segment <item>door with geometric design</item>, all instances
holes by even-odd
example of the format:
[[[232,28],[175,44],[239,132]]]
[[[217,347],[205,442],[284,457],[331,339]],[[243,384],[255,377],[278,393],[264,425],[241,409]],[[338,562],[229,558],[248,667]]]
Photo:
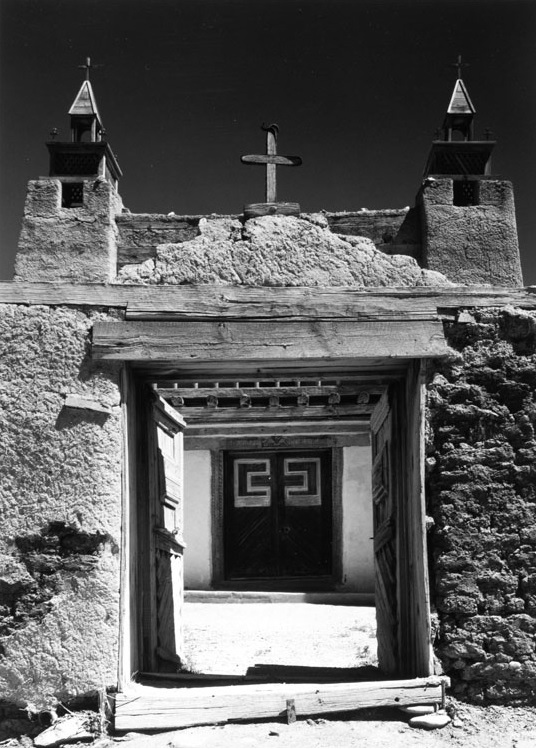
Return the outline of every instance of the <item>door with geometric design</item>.
[[[330,575],[332,571],[332,508],[331,485],[331,451],[296,451],[288,451],[228,452],[224,460],[224,563],[226,580],[314,577]]]

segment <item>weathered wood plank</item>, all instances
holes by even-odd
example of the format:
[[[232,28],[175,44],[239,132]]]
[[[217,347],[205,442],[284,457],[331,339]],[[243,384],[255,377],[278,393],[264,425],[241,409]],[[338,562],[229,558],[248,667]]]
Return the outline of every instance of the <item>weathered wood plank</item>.
[[[297,717],[347,711],[370,707],[441,703],[443,687],[451,685],[448,677],[430,677],[421,679],[333,684],[287,684],[247,685],[166,689],[133,685],[132,691],[116,695],[115,729],[120,731],[173,729],[189,726],[226,722],[234,720],[254,720],[266,718],[282,718],[286,716],[287,700],[294,699]]]
[[[247,219],[265,216],[279,215],[294,216],[298,216],[300,213],[300,205],[295,202],[283,202],[280,201],[276,202],[252,203],[245,204],[243,209],[245,218]]]
[[[364,322],[358,324],[346,321],[301,323],[297,322],[278,322],[266,323],[253,321],[248,323],[238,322],[199,322],[195,323],[149,322],[97,322],[93,329],[93,355],[96,359],[117,360],[149,360],[153,361],[180,360],[196,361],[241,360],[347,360],[353,358],[412,358],[445,356],[448,352],[441,321],[388,322]]]
[[[33,304],[101,307],[99,306],[125,308],[129,299],[133,298],[132,289],[124,293],[124,287],[109,286],[98,284],[85,284],[75,285],[60,283],[33,283],[9,281],[0,282],[0,303],[28,305]]]
[[[215,429],[211,432],[206,430],[206,421],[203,426],[193,425],[187,429],[185,444],[185,451],[202,449],[207,450],[226,449],[227,444],[231,450],[234,446],[231,442],[238,440],[248,440],[247,448],[254,444],[261,449],[265,447],[276,446],[277,442],[273,438],[274,426],[256,428],[249,431],[243,428],[239,429],[234,425],[228,426],[226,423],[226,439],[222,440],[220,434]],[[333,425],[323,430],[323,421],[318,421],[316,433],[312,428],[295,429],[291,436],[301,439],[331,437],[331,447],[367,446],[371,443],[368,434],[355,433],[355,423],[350,421],[349,426],[353,431],[345,430],[346,422],[340,422],[340,429],[336,430]],[[277,432],[281,431],[277,425]]]
[[[354,385],[342,384],[337,385],[308,386],[308,385],[261,387],[200,387],[196,388],[172,387],[158,387],[159,394],[164,398],[180,397],[185,398],[201,398],[213,395],[223,398],[238,398],[242,395],[247,395],[253,398],[264,398],[272,396],[285,397],[296,397],[301,394],[312,396],[326,396],[335,393],[346,396],[356,396],[360,393],[372,395],[381,395],[386,387],[370,387]]]
[[[127,308],[127,319],[234,319],[241,320],[255,318],[304,320],[315,319],[395,320],[410,319],[430,319],[436,315],[437,310],[511,305],[529,309],[536,309],[536,286],[523,289],[485,286],[436,288],[428,287],[355,289],[346,287],[327,288],[279,287],[186,286],[156,286],[44,283],[0,281],[0,303],[60,305]]]
[[[161,320],[215,318],[241,319],[260,318],[305,320],[342,318],[360,320],[406,320],[433,319],[442,310],[454,310],[461,307],[488,307],[510,305],[526,308],[536,308],[536,295],[522,290],[488,289],[475,291],[466,288],[448,289],[425,289],[355,290],[342,288],[320,289],[286,288],[213,287],[202,289],[198,287],[175,289],[161,287],[148,299],[144,290],[128,304],[126,316],[129,320],[144,319]]]
[[[368,404],[297,407],[271,407],[223,408],[187,407],[181,405],[180,409],[188,424],[192,424],[209,421],[213,423],[232,422],[251,422],[274,421],[289,419],[326,419],[341,418],[372,414],[376,404],[370,403]]]
[[[245,164],[264,165],[300,166],[302,163],[302,158],[295,156],[287,156],[272,154],[248,154],[241,157],[241,162]]]

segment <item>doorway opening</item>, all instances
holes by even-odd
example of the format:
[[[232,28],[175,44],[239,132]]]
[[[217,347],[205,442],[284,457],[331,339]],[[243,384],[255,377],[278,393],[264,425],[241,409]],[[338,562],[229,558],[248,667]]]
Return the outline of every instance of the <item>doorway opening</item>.
[[[272,371],[269,381],[244,382],[244,373],[225,380],[179,373],[135,376],[137,480],[137,554],[131,558],[138,586],[134,611],[136,637],[132,639],[138,671],[172,673],[188,665],[182,640],[188,608],[200,604],[212,608],[211,615],[224,621],[222,604],[195,602],[187,590],[223,600],[222,595],[265,608],[254,611],[252,631],[261,629],[259,622],[272,617],[274,606],[248,601],[248,594],[280,595],[278,606],[290,606],[290,600],[301,600],[304,618],[324,641],[327,660],[334,656],[333,642],[321,632],[322,606],[335,608],[333,596],[350,596],[375,596],[379,665],[385,677],[426,675],[430,673],[429,617],[423,528],[422,483],[422,382],[419,365],[409,362],[373,371],[320,372],[314,382]],[[369,512],[372,518],[368,551],[374,589],[345,588],[349,548],[362,546],[348,531],[353,525],[344,500],[351,463],[345,457],[357,444],[369,443]],[[206,560],[204,585],[188,583],[188,553],[194,560],[197,546]],[[355,651],[360,625],[342,621],[340,639],[347,639]],[[363,610],[370,666],[374,663],[374,626]],[[283,623],[298,620],[298,610],[280,611]],[[245,640],[231,620],[239,611],[230,612],[226,629]],[[197,469],[183,482],[184,458]],[[168,646],[170,625],[176,638],[175,654]],[[312,640],[303,625],[296,636],[303,642]],[[285,624],[273,625],[283,641]],[[293,647],[294,663],[280,664],[301,667]]]

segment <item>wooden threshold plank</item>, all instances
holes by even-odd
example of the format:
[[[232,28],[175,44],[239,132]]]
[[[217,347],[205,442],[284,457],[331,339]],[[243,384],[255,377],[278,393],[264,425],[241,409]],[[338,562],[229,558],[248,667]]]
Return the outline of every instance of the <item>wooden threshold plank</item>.
[[[133,686],[133,692],[116,694],[115,717],[115,730],[121,731],[140,730],[169,730],[184,727],[240,720],[255,720],[267,718],[285,718],[287,713],[287,700],[294,699],[297,717],[357,710],[362,708],[441,703],[445,688],[451,684],[449,678],[432,676],[419,679],[335,684],[278,684],[180,688],[166,688]]]
[[[442,324],[439,320],[404,322],[358,322],[339,321],[289,322],[278,321],[224,322],[96,322],[93,328],[93,355],[95,359],[115,360],[160,361],[181,360],[190,362],[287,360],[348,360],[354,358],[412,358],[445,356],[449,351],[444,336]]]

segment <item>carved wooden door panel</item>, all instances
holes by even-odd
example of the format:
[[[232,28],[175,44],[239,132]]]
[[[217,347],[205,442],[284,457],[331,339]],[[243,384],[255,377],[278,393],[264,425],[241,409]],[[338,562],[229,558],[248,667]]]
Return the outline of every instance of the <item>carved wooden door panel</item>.
[[[160,670],[175,670],[180,661],[183,648],[182,615],[183,595],[183,558],[184,542],[182,537],[183,529],[183,432],[185,424],[178,412],[157,396],[154,401],[152,411],[151,457],[149,465],[152,510],[151,557],[154,565],[152,574],[153,640],[153,665]]]
[[[397,547],[396,467],[393,440],[393,414],[387,392],[379,402],[371,418],[372,446],[372,486],[375,566],[375,591],[377,626],[378,655],[379,667],[387,674],[395,674],[398,669],[399,614],[398,610]]]
[[[225,577],[229,580],[264,578],[319,576],[331,574],[332,560],[331,456],[329,451],[306,451],[227,453],[224,466],[224,541]]]

